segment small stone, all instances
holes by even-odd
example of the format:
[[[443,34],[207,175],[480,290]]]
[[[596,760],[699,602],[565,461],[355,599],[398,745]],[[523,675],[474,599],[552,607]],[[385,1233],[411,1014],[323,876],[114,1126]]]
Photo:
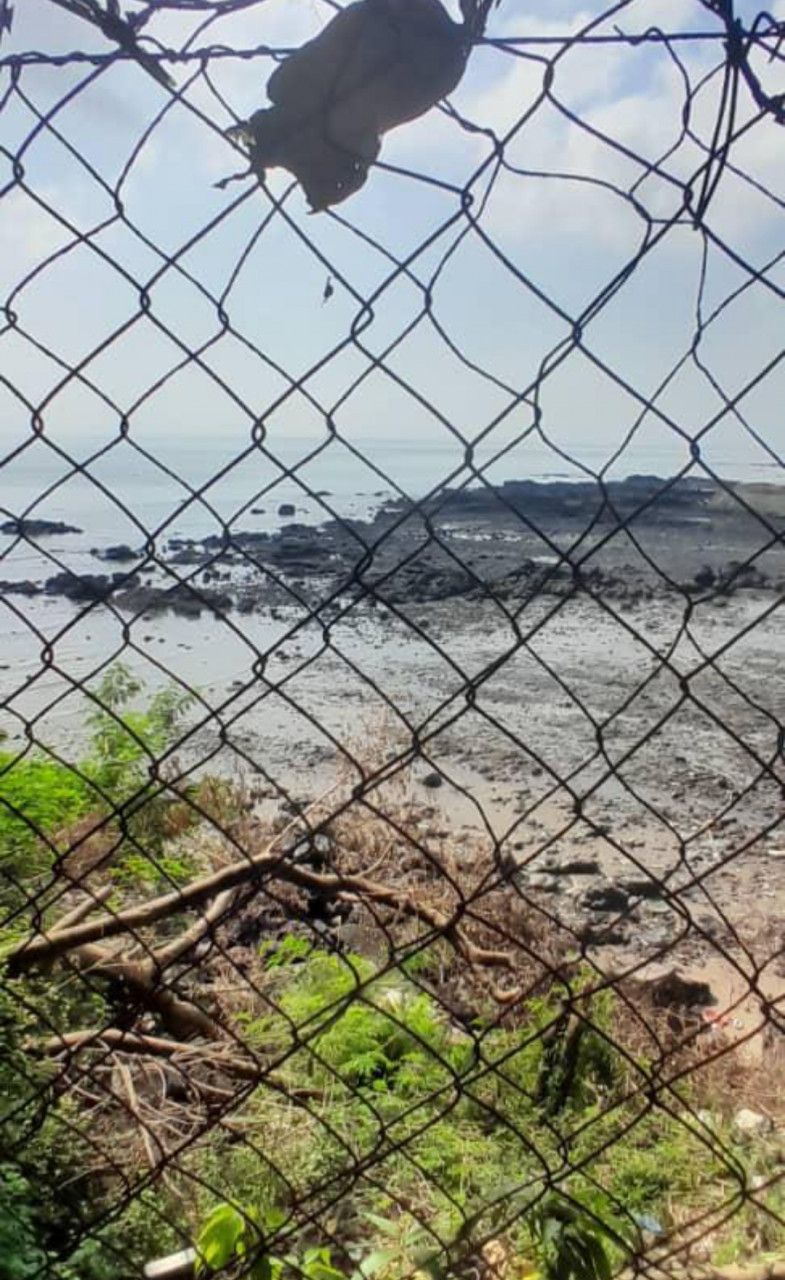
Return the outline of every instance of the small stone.
[[[734,1115],[733,1125],[739,1135],[747,1137],[758,1137],[769,1133],[773,1128],[773,1122],[769,1117],[747,1108],[742,1108]]]
[[[435,771],[426,775],[422,780],[422,784],[426,787],[433,789],[441,787],[444,782],[442,775]]]
[[[93,549],[92,554],[105,561],[126,562],[141,558],[142,552],[133,549],[127,544],[116,544],[108,546],[102,550]]]
[[[288,503],[283,503],[279,505],[278,511],[278,515],[282,517],[291,517],[295,515],[296,511],[294,504]]]
[[[635,981],[645,989],[655,1007],[675,1009],[692,1009],[716,1005],[717,1001],[708,983],[694,978],[675,967],[654,963],[638,971]]]
[[[615,927],[609,927],[597,921],[589,921],[580,926],[576,935],[584,946],[600,947],[605,946],[624,946],[630,941],[626,929]]]
[[[620,886],[628,895],[644,898],[661,898],[663,894],[663,886],[658,882],[654,880],[641,878],[631,878],[620,881]]]
[[[552,864],[551,870],[554,875],[591,875],[598,874],[600,870],[599,863],[594,859],[583,859],[577,858],[565,862]]]
[[[563,886],[557,878],[549,876],[545,874],[534,874],[525,881],[524,887],[546,893],[552,893],[557,894],[563,892]]]
[[[702,915],[697,918],[697,923],[703,932],[707,934],[709,937],[716,938],[722,934],[723,930],[723,924],[718,918],[706,915]]]
[[[715,585],[717,578],[715,571],[709,565],[705,565],[695,574],[694,583],[697,588],[703,590],[711,588]]]

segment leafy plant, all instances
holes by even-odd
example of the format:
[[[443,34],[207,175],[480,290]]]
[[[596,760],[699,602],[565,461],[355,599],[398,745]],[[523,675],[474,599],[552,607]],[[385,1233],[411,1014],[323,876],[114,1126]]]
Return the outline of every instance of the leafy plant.
[[[17,884],[48,869],[56,856],[56,833],[85,814],[96,801],[95,793],[88,781],[73,770],[37,752],[21,758],[5,751],[0,753],[0,870],[4,873],[8,888],[3,896],[8,900],[8,891]]]
[[[301,1257],[292,1259],[296,1270],[306,1277],[306,1280],[346,1280],[345,1273],[335,1266],[332,1261],[332,1250],[326,1246],[315,1246],[305,1250]]]
[[[385,1280],[389,1277],[406,1276],[423,1271],[431,1275],[438,1275],[435,1259],[440,1248],[436,1239],[419,1221],[408,1214],[402,1214],[396,1219],[385,1218],[373,1213],[366,1213],[365,1218],[383,1240],[378,1246],[361,1258],[353,1280]]]
[[[176,739],[184,716],[194,701],[194,695],[171,684],[156,692],[143,710],[131,708],[130,703],[143,692],[144,685],[125,664],[117,663],[110,668],[94,691],[96,704],[87,714],[87,723],[91,731],[91,755],[89,766],[91,775],[116,803],[133,796],[147,782],[145,764],[165,753]]]
[[[181,729],[183,718],[194,699],[174,684],[157,691],[142,709],[129,705],[143,693],[143,683],[123,664],[117,663],[106,674],[94,691],[98,704],[86,716],[91,735],[88,757],[75,768],[35,750],[23,756],[0,750],[0,872],[6,881],[0,892],[3,902],[10,907],[24,897],[23,887],[50,870],[62,847],[67,848],[67,830],[92,810],[99,815],[121,806],[132,843],[113,854],[113,868],[120,882],[153,885],[162,880],[182,882],[193,872],[191,867],[176,859],[157,868],[145,854],[146,850],[160,851],[175,804],[180,808],[179,828],[185,828],[199,818],[186,802],[152,790],[148,766],[171,749]]]
[[[39,1246],[37,1226],[35,1220],[33,1191],[27,1180],[11,1167],[0,1165],[0,1255],[4,1280],[30,1280],[41,1273],[46,1263],[46,1256]]]
[[[184,883],[193,872],[193,867],[180,859],[162,855],[165,839],[193,825],[200,818],[186,798],[173,797],[150,780],[150,770],[171,748],[181,731],[183,719],[195,697],[172,683],[153,694],[143,708],[130,706],[144,691],[143,683],[121,662],[108,670],[94,692],[97,703],[86,716],[91,733],[90,755],[83,768],[115,808],[122,808],[124,825],[130,837],[113,856],[112,875],[121,888],[136,885],[154,888],[163,883]]]
[[[289,1253],[283,1257],[271,1254],[266,1247],[266,1240],[284,1224],[286,1216],[280,1209],[268,1206],[261,1210],[251,1206],[241,1208],[229,1203],[220,1203],[210,1212],[200,1229],[195,1244],[198,1257],[197,1275],[214,1274],[230,1267],[235,1263],[250,1262],[250,1268],[243,1267],[243,1276],[253,1280],[277,1280],[286,1271],[309,1280],[346,1280],[345,1274],[332,1264],[331,1250],[325,1246],[312,1246],[301,1253]]]
[[[450,1054],[444,1022],[434,1001],[415,987],[401,974],[373,981],[374,967],[360,955],[339,957],[316,951],[306,964],[297,969],[299,976],[280,997],[280,1009],[292,1023],[307,1030],[312,1067],[318,1074],[323,1068],[338,1072],[346,1084],[364,1084],[387,1080],[395,1075],[406,1090],[407,1066],[415,1067],[414,1087],[422,1087],[424,1070],[448,1060]]]
[[[259,949],[260,957],[265,958],[267,970],[281,968],[306,960],[314,949],[313,943],[303,936],[295,934],[288,934],[280,941],[269,940],[262,943]]]
[[[281,1266],[264,1252],[264,1238],[259,1211],[252,1207],[241,1210],[230,1203],[221,1203],[215,1207],[205,1220],[197,1236],[195,1244],[198,1257],[197,1264],[197,1276],[222,1271],[236,1260],[252,1259],[251,1269],[246,1272],[250,1280],[269,1280],[280,1273]]]
[[[604,1228],[597,1219],[557,1195],[547,1195],[531,1212],[529,1221],[538,1268],[545,1280],[611,1280],[611,1260],[606,1244],[607,1236]]]

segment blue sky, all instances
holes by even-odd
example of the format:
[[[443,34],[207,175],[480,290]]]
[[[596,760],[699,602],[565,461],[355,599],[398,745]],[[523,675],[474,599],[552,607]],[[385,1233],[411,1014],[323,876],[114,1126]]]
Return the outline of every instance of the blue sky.
[[[364,189],[330,214],[310,215],[298,189],[259,235],[272,206],[268,195],[251,182],[214,187],[240,166],[222,131],[232,121],[220,98],[241,118],[265,104],[264,85],[275,64],[270,58],[214,59],[209,70],[214,92],[192,65],[172,68],[185,102],[175,102],[134,64],[113,65],[87,84],[52,116],[62,141],[42,131],[23,153],[24,187],[13,182],[10,159],[0,159],[5,195],[0,201],[0,293],[5,299],[38,264],[48,264],[13,299],[21,330],[0,335],[0,371],[23,395],[0,391],[1,442],[11,448],[30,433],[29,404],[42,405],[46,435],[68,447],[95,445],[117,434],[120,409],[144,447],[221,437],[230,451],[247,440],[254,417],[264,421],[270,438],[323,434],[325,410],[345,437],[372,450],[374,439],[437,439],[452,426],[471,442],[489,431],[499,444],[532,427],[532,406],[508,407],[546,368],[576,319],[637,252],[646,227],[628,202],[599,182],[627,189],[645,170],[591,130],[654,162],[679,138],[684,93],[679,71],[664,48],[597,45],[572,49],[557,66],[553,95],[508,142],[505,157],[519,171],[498,176],[475,231],[459,215],[459,197],[427,179],[464,186],[493,151],[486,135],[467,132],[438,110],[387,135],[381,159],[415,176],[373,170]],[[685,224],[671,231],[585,329],[582,343],[542,381],[538,407],[547,440],[575,455],[611,454],[636,427],[629,462],[663,449],[674,466],[687,457],[687,446],[654,414],[641,416],[641,402],[598,366],[605,365],[644,398],[649,398],[692,341],[703,238]],[[782,263],[737,297],[707,329],[700,353],[728,395],[736,395],[781,346]],[[452,102],[464,117],[504,137],[539,97],[544,63],[484,47],[476,51]],[[782,208],[740,177],[726,171],[707,220],[718,241],[759,270],[783,249]],[[197,34],[195,45],[294,47],[319,30],[331,12],[323,0],[265,0]],[[23,0],[0,53],[107,48],[102,37],[46,0]],[[590,24],[603,10],[566,1],[523,8],[516,0],[503,0],[489,23],[491,36],[565,36]],[[704,374],[689,361],[657,402],[663,414],[694,435],[717,415],[723,402]],[[764,119],[741,139],[732,159],[757,181],[783,197],[782,129]],[[687,140],[636,193],[653,217],[668,218],[678,206],[681,184],[700,165],[700,146]],[[48,111],[93,73],[83,66],[24,68],[18,87],[38,111]],[[781,436],[785,378],[780,366],[742,403],[749,425],[774,447]],[[431,297],[436,322],[487,376],[465,369],[422,310],[422,290],[354,232],[360,231],[399,259],[414,254],[411,271],[426,284],[452,245]],[[767,459],[740,422],[727,415],[704,441],[708,460],[719,467],[741,454]],[[707,255],[706,314],[750,279],[716,244]],[[13,93],[0,115],[0,137],[9,154],[18,154],[36,121],[28,105]],[[658,0],[633,0],[596,30],[638,32],[664,17]],[[182,48],[196,29],[196,19],[163,11],[146,29],[167,47]],[[712,30],[713,20],[697,0],[671,0],[666,7],[669,30]],[[698,139],[710,137],[720,83],[715,75],[695,101],[693,123]],[[719,50],[708,43],[679,45],[686,69],[695,80],[716,65]],[[238,337],[222,333],[215,306],[197,287],[221,295],[247,246],[249,253],[224,305]],[[373,357],[420,315],[413,332],[387,361],[388,372],[371,371]],[[82,362],[92,390],[71,379],[35,343],[72,365]],[[184,353],[167,330],[193,349],[214,339],[200,359],[173,374]],[[90,240],[47,263],[74,236],[46,208],[53,209]],[[364,299],[374,294],[373,322],[351,341]],[[280,197],[291,180],[281,172],[270,175],[270,191]],[[334,352],[323,368],[306,378],[307,394],[286,391]],[[168,268],[161,254],[175,256],[197,285]],[[149,313],[140,314],[139,286],[149,286]],[[134,155],[139,138],[163,110],[147,143]],[[327,306],[321,302],[328,273],[336,288]],[[480,202],[491,169],[471,189]],[[99,174],[99,181],[63,144],[69,144]],[[739,119],[752,114],[743,90]],[[129,226],[117,219],[116,190]]]

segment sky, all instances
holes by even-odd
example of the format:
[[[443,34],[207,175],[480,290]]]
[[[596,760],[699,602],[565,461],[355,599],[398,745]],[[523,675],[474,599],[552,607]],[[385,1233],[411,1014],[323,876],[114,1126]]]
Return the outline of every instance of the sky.
[[[626,444],[631,466],[660,452],[673,468],[688,463],[693,439],[708,464],[721,470],[740,457],[771,465],[781,438],[785,382],[782,349],[784,131],[769,118],[755,121],[740,136],[707,212],[705,236],[685,219],[659,235],[681,208],[684,184],[699,170],[719,106],[721,45],[711,39],[664,45],[594,43],[571,47],[553,62],[550,95],[542,100],[543,74],[566,36],[640,33],[667,17],[669,32],[718,32],[717,20],[696,0],[628,0],[610,10],[571,0],[502,0],[491,16],[487,35],[511,44],[476,48],[451,103],[469,129],[438,109],[389,133],[364,189],[330,212],[313,215],[287,173],[271,171],[266,191],[253,178],[219,189],[215,184],[243,167],[224,130],[264,105],[274,58],[231,56],[260,46],[289,51],[317,33],[333,13],[325,0],[263,0],[215,20],[164,8],[144,29],[170,50],[218,48],[225,56],[172,65],[176,97],[132,63],[24,65],[14,89],[7,66],[0,77],[0,296],[14,313],[0,336],[0,457],[30,438],[31,420],[46,440],[78,453],[116,438],[121,424],[141,446],[185,463],[190,448],[206,441],[239,450],[259,422],[271,447],[284,438],[324,439],[328,424],[371,455],[376,441],[437,440],[450,434],[484,449],[520,440],[514,456],[523,475],[526,447],[543,442],[593,468]],[[105,37],[48,0],[17,0],[11,36],[3,36],[0,60],[33,50],[54,54],[108,51]],[[656,240],[606,306],[596,306],[608,284],[627,271],[648,238]],[[690,138],[683,135],[684,77],[702,86],[691,102]],[[701,278],[704,330],[697,361],[690,359]],[[754,121],[755,104],[742,85],[736,123]],[[777,69],[762,61],[755,65],[772,92]],[[462,212],[460,189],[472,192],[472,220]],[[401,333],[408,334],[380,366],[376,362]],[[726,400],[741,395],[737,413],[723,413]],[[537,37],[557,43],[511,43]],[[499,139],[507,167],[498,170]]]

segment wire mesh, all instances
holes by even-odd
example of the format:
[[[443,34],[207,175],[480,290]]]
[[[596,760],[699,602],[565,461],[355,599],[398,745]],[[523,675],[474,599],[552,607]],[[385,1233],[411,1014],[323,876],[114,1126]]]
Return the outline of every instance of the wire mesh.
[[[781,1147],[783,700],[778,610],[785,587],[781,361],[781,16],[695,0],[665,15],[643,0],[541,17],[511,4],[462,6],[465,68],[452,97],[388,136],[351,197],[312,216],[292,175],[243,169],[242,127],[263,100],[263,82],[341,8],[244,0],[160,0],[121,11],[108,0],[42,0],[0,10],[4,323],[0,331],[3,662],[0,827],[3,964],[0,1275],[76,1280],[204,1273],[327,1280],[438,1276],[602,1280],[611,1274],[779,1275],[784,1221]],[[364,9],[398,23],[406,6],[363,0]]]

